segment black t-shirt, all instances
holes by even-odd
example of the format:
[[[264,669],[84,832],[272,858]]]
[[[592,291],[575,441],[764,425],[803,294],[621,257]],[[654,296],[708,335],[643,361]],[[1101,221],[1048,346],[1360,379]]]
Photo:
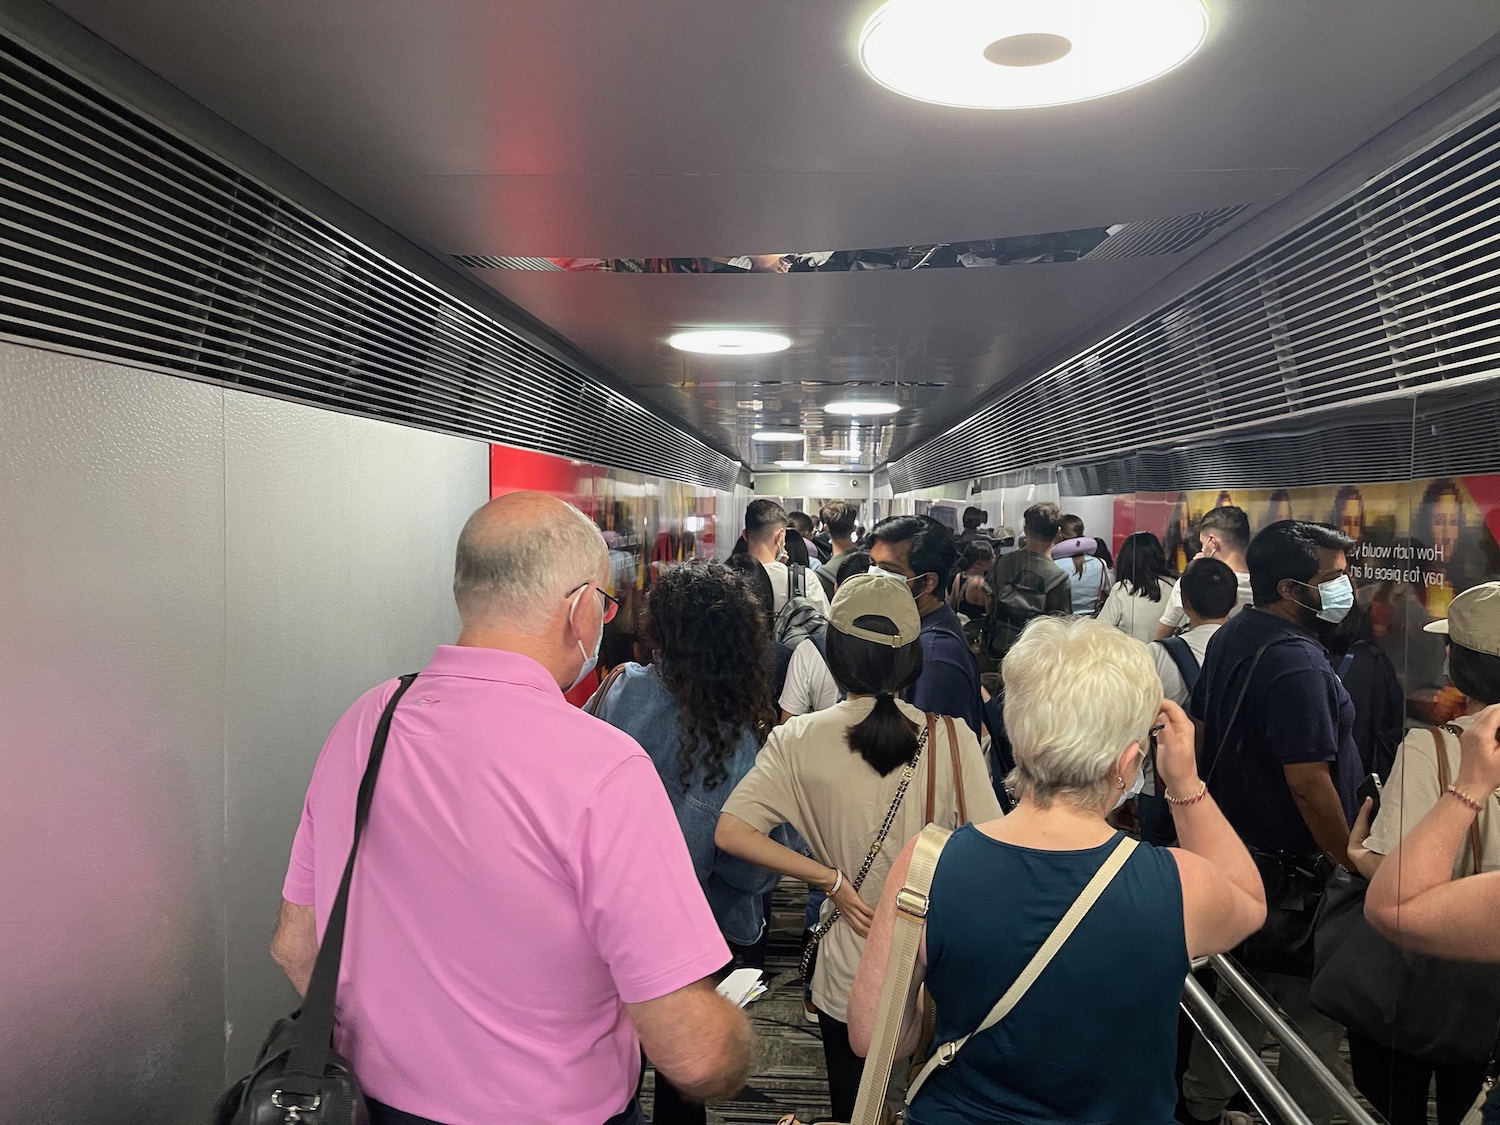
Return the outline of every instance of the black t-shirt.
[[[1249,846],[1266,851],[1281,851],[1309,857],[1321,851],[1295,803],[1283,771],[1285,765],[1319,762],[1332,763],[1334,779],[1348,823],[1354,820],[1363,765],[1352,734],[1355,718],[1354,705],[1330,664],[1325,650],[1313,637],[1275,615],[1248,607],[1220,628],[1207,646],[1202,672],[1191,698],[1191,713],[1205,724],[1199,768],[1227,819]],[[1233,730],[1225,730],[1256,651],[1270,641],[1254,672]]]

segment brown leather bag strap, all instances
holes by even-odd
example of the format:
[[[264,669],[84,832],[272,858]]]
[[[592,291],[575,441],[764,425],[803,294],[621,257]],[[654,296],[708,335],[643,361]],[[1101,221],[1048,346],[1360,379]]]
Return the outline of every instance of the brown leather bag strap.
[[[1434,727],[1428,728],[1434,740],[1437,760],[1440,795],[1446,792],[1451,784],[1446,742],[1442,730]],[[1477,815],[1470,826],[1469,835],[1470,848],[1474,874],[1481,873],[1484,857],[1483,842]],[[1455,729],[1444,726],[1448,730]]]
[[[924,826],[933,823],[935,814],[935,779],[937,758],[935,736],[935,726],[936,716],[930,712],[926,714],[928,752],[926,765],[927,783]]]
[[[584,708],[588,714],[597,716],[598,710],[609,693],[615,683],[625,670],[625,664],[621,663],[613,668],[605,677],[599,687]]]
[[[944,720],[946,724],[955,790],[955,796],[959,826],[969,823],[960,755],[957,743],[955,720],[950,716],[945,716]]]

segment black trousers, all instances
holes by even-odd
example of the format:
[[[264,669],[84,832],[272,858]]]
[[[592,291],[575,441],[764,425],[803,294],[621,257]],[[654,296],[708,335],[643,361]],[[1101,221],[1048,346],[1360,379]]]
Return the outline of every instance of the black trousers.
[[[1485,1065],[1451,1066],[1431,1063],[1416,1057],[1395,1052],[1352,1030],[1348,1034],[1351,1067],[1355,1086],[1391,1125],[1427,1125],[1429,1089],[1436,1082],[1436,1105],[1438,1125],[1459,1125],[1477,1097],[1485,1077]]]
[[[828,1079],[833,1120],[852,1121],[865,1061],[853,1051],[850,1045],[848,1025],[819,1010],[818,1014]]]

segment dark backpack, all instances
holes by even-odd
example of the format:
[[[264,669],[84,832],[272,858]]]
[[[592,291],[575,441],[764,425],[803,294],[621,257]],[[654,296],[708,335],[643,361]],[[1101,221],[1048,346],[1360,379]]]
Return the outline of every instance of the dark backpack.
[[[998,558],[991,574],[993,604],[985,623],[983,642],[985,651],[992,659],[999,660],[1006,654],[1027,624],[1036,617],[1048,615],[1046,607],[1048,594],[1069,582],[1068,576],[1062,568],[1049,563],[1051,573],[1039,566],[1031,565],[1026,557],[1017,553]]]
[[[1171,636],[1155,643],[1162,646],[1173,661],[1182,677],[1190,696],[1194,689],[1201,671],[1201,665],[1185,640],[1180,636]]]
[[[793,650],[804,640],[823,633],[827,626],[826,616],[820,606],[806,595],[806,576],[809,570],[799,564],[788,564],[788,596],[785,604],[778,614],[773,626],[773,640]]]

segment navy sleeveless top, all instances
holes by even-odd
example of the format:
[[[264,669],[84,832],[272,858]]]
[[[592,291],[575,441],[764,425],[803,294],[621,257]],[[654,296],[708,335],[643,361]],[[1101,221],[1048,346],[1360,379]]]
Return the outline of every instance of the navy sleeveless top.
[[[968,1043],[949,1067],[934,1074],[913,1103],[906,1120],[915,1125],[1170,1125],[1174,1115],[1178,1007],[1188,969],[1181,887],[1176,863],[1167,850],[1142,843],[1051,963],[1005,1020]],[[927,924],[928,987],[937,1007],[936,1043],[949,1042],[973,1031],[1018,976],[1113,849],[1119,836],[1096,848],[1074,851],[1046,851],[1002,843],[967,825],[952,836],[936,869]]]

